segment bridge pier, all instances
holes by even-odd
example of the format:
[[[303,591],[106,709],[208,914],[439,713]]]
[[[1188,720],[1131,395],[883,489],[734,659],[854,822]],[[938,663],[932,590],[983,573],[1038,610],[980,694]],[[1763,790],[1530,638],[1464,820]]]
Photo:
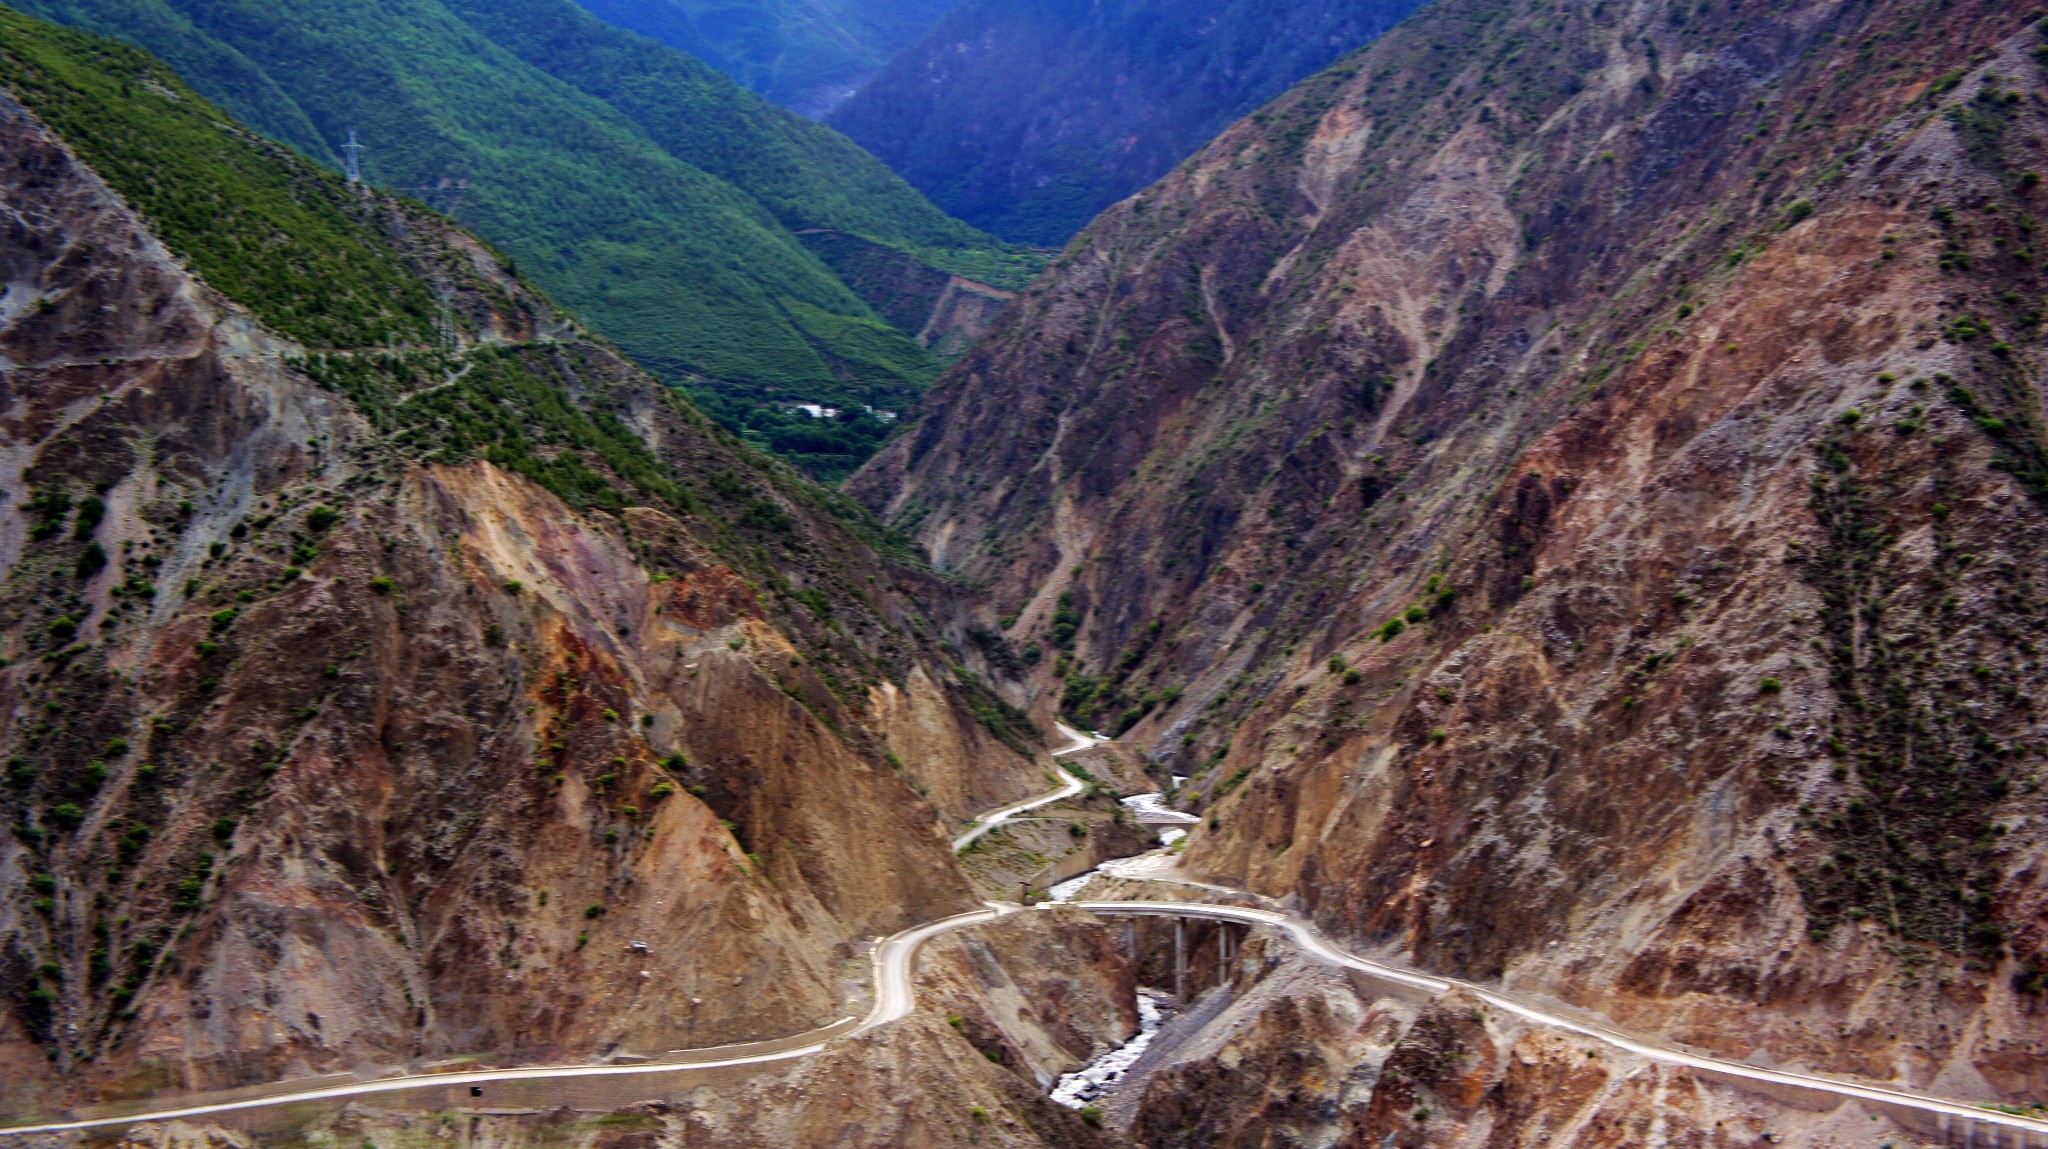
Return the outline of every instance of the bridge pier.
[[[1186,991],[1190,962],[1187,935],[1189,922],[1185,918],[1176,920],[1176,994],[1184,1003],[1190,995]]]

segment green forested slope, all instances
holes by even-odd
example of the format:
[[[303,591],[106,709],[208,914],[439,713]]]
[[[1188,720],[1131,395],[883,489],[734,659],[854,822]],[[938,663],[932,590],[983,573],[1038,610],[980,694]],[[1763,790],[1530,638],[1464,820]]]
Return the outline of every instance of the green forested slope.
[[[909,337],[889,326],[796,239],[789,224],[815,219],[970,266],[997,245],[946,218],[857,150],[838,141],[816,142],[816,129],[659,47],[604,27],[563,0],[504,0],[479,27],[468,19],[484,8],[421,0],[20,0],[29,13],[136,42],[159,53],[198,90],[259,129],[328,160],[350,129],[366,143],[365,176],[382,186],[414,190],[508,252],[534,281],[657,374],[700,395],[718,417],[769,446],[786,419],[776,405],[796,399],[903,409],[936,374],[936,365]],[[546,71],[492,35],[541,26],[575,31],[543,53]],[[637,62],[607,90],[619,107],[575,84],[605,72],[605,52]],[[824,444],[847,458],[805,460],[831,474],[858,460],[874,434]],[[773,160],[702,167],[744,139]],[[661,126],[649,109],[688,89],[687,113]],[[773,205],[756,198],[737,179],[780,192]]]
[[[1042,266],[1043,257],[1030,249],[1009,248],[939,209],[845,136],[772,105],[703,62],[644,37],[609,26],[573,5],[552,0],[442,0],[451,11],[531,66],[613,107],[667,152],[742,189],[791,229],[828,227],[921,255],[931,265],[1001,286],[1019,287]]]
[[[353,216],[342,181],[305,164],[288,162],[284,149],[223,126],[217,113],[176,77],[137,50],[28,19],[0,7],[0,81],[49,125],[125,199],[148,218],[160,239],[217,290],[241,303],[272,329],[314,347],[371,346],[434,341],[434,293],[407,269],[375,231]]]
[[[822,115],[939,19],[957,0],[578,0],[586,8],[612,24],[646,35],[705,61],[776,102],[809,115]]]

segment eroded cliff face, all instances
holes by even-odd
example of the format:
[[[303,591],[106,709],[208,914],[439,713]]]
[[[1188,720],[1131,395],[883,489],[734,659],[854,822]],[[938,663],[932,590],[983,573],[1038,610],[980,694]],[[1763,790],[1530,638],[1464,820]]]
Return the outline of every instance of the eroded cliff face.
[[[2021,7],[1997,4],[1462,4],[1442,5],[1232,129],[1170,178],[1101,218],[850,489],[920,538],[936,561],[993,586],[1006,651],[1037,670],[1038,704],[1125,731],[1187,782],[1180,799],[1208,815],[1185,855],[1199,874],[1292,898],[1350,942],[1579,1004],[1712,1050],[1978,1097],[2039,1098],[2048,960],[2040,713],[2047,491],[2040,389],[2043,38]]]
[[[432,216],[364,191],[347,193],[352,226],[440,295],[439,346],[301,348],[191,275],[138,216],[21,104],[0,93],[0,275],[0,568],[0,743],[9,826],[0,839],[0,1066],[10,1118],[73,1102],[473,1058],[514,1062],[652,1052],[795,1033],[852,1012],[869,985],[858,942],[976,904],[946,840],[966,812],[1044,789],[1032,734],[961,673],[909,598],[942,599],[938,581],[888,557],[885,540],[844,503],[744,449],[530,293],[492,252]],[[221,148],[251,148],[301,181],[332,180],[224,127]]]

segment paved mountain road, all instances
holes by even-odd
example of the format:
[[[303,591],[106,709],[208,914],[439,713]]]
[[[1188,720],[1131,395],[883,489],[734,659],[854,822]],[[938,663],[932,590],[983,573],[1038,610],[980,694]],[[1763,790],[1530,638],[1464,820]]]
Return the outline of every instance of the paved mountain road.
[[[879,941],[872,954],[875,1003],[864,1019],[843,1019],[819,1029],[780,1040],[709,1049],[673,1051],[660,1059],[631,1064],[580,1064],[396,1076],[211,1101],[196,1099],[182,1105],[154,1110],[0,1127],[0,1135],[46,1134],[117,1127],[145,1121],[200,1119],[265,1108],[324,1101],[340,1101],[430,1088],[567,1078],[593,1078],[660,1074],[697,1069],[722,1069],[792,1060],[818,1053],[829,1041],[867,1031],[907,1016],[914,1006],[912,972],[917,951],[925,941],[939,934],[989,921],[1016,908],[991,902],[989,908],[927,923]],[[984,815],[953,844],[956,852],[1019,814],[1075,796],[1085,789],[1081,781],[1060,769],[1061,786],[1052,792]],[[1107,740],[1058,725],[1068,744],[1053,752],[1056,757],[1077,753]]]
[[[1574,1017],[1471,982],[1426,974],[1356,956],[1330,942],[1311,924],[1277,911],[1196,903],[1115,901],[1066,903],[1105,916],[1160,916],[1191,917],[1275,928],[1286,933],[1297,946],[1319,960],[1434,997],[1459,989],[1497,1010],[1539,1025],[1571,1032],[1651,1061],[1684,1067],[1735,1084],[1762,1087],[1767,1093],[1800,1095],[1804,1101],[1854,1100],[1886,1110],[1889,1114],[1930,1133],[1962,1132],[1970,1122],[1990,1138],[1985,1145],[2048,1146],[2048,1122],[2005,1114],[1964,1103],[1923,1096],[1889,1088],[1772,1069],[1717,1058],[1633,1037],[1618,1029]]]
[[[953,840],[952,847],[956,853],[967,848],[982,836],[1024,813],[1080,794],[1085,788],[1078,778],[1063,770],[1058,770],[1063,785],[1054,792],[982,815],[967,831]],[[1109,740],[1094,735],[1084,734],[1059,722],[1056,728],[1070,739],[1069,744],[1053,752],[1055,757],[1065,756],[1100,745]]]
[[[1650,1061],[1679,1066],[1734,1085],[1758,1089],[1789,1103],[1812,1108],[1850,1100],[1883,1110],[1910,1127],[1952,1142],[2048,1149],[2048,1123],[1883,1087],[1759,1067],[1720,1059],[1647,1040],[1473,983],[1431,975],[1359,957],[1330,942],[1310,923],[1278,911],[1203,903],[1122,901],[1073,903],[1103,916],[1153,915],[1194,917],[1279,929],[1314,958],[1385,982],[1395,991],[1435,996],[1458,989],[1504,1013],[1591,1039]],[[837,1039],[872,1030],[907,1016],[915,1006],[913,967],[921,944],[942,933],[985,923],[1018,910],[1013,906],[990,902],[987,908],[927,923],[879,941],[871,955],[876,999],[867,1015],[776,1041],[672,1053],[658,1060],[628,1065],[585,1064],[408,1075],[278,1092],[267,1096],[192,1102],[162,1109],[0,1128],[0,1136],[56,1133],[123,1126],[140,1122],[217,1117],[248,1110],[325,1101],[340,1101],[440,1087],[663,1074],[767,1064],[811,1056]],[[1084,787],[1068,774],[1054,793],[990,813],[954,843],[957,851],[1018,814],[1074,796]],[[1055,753],[1064,757],[1104,741],[1061,726],[1071,743]]]

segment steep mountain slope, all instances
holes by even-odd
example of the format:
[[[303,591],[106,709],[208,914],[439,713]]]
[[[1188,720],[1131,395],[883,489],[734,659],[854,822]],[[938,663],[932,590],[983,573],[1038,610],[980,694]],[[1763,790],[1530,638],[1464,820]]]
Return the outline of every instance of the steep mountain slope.
[[[1554,6],[1535,0],[1462,0],[1438,6],[1229,131],[1167,180],[1101,218],[850,488],[920,538],[938,562],[992,586],[1008,658],[1037,667],[1041,705],[1125,729],[1188,782],[1180,801],[1206,815],[1185,854],[1195,872],[1297,899],[1337,934],[1442,969],[1551,995],[1719,1052],[1988,1098],[2038,1099],[2048,988],[2042,556],[2048,540],[2042,396],[2043,35],[2027,5],[1906,1]]]
[[[743,190],[793,231],[830,228],[924,258],[931,266],[1019,288],[1042,267],[1042,255],[990,242],[990,237],[945,214],[842,135],[752,98],[700,61],[648,39],[619,32],[565,4],[488,4],[478,0],[445,0],[450,9],[483,34],[535,68],[614,107],[667,152]]]
[[[1413,9],[1412,0],[1129,0],[1108,4],[1069,0],[966,0],[830,116],[830,121],[954,215],[1014,241],[1058,246],[1107,206],[1155,180],[1229,124],[1296,82],[1377,36]]]
[[[920,612],[955,592],[891,556],[895,545],[851,505],[753,453],[553,310],[485,246],[414,204],[356,187],[241,129],[137,50],[0,13],[0,199],[9,209],[0,241],[0,489],[0,742],[8,824],[0,839],[0,1057],[10,1118],[95,1096],[155,1093],[466,1058],[581,1058],[782,1035],[841,1015],[854,941],[975,903],[947,840],[965,813],[1043,789],[1028,728],[962,671]]]
[[[486,4],[416,0],[374,7],[323,0],[226,5],[188,0],[24,0],[25,11],[132,41],[159,52],[204,92],[259,129],[329,162],[350,130],[367,144],[363,170],[372,182],[409,191],[501,245],[537,283],[660,376],[711,400],[721,421],[772,448],[790,400],[901,410],[937,375],[937,363],[840,280],[793,233],[811,227],[843,230],[969,276],[1027,275],[999,245],[945,215],[845,139],[764,102],[695,60],[599,22],[565,0]],[[833,453],[804,461],[834,479],[871,450],[884,428],[845,429]]]
[[[939,19],[958,0],[579,0],[585,8],[612,24],[655,39],[705,61],[777,103],[812,117],[824,115]]]

